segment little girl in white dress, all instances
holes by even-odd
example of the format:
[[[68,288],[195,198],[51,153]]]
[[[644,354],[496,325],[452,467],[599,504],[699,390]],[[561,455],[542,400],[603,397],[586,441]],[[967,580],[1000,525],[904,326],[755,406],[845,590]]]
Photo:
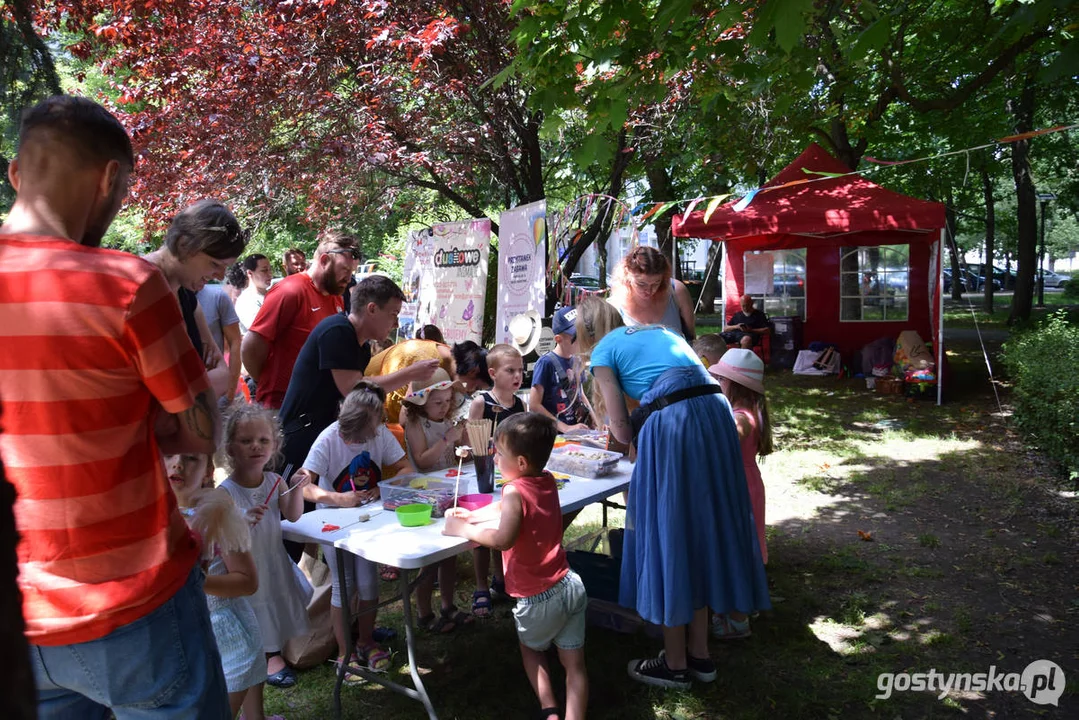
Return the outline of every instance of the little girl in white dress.
[[[285,493],[289,488],[279,475],[265,470],[280,448],[281,432],[275,416],[271,410],[255,404],[236,403],[226,419],[224,447],[231,474],[221,485],[252,524],[252,551],[258,571],[259,587],[250,600],[258,621],[267,658],[267,682],[278,687],[290,687],[297,681],[294,671],[285,664],[280,652],[288,640],[308,631],[307,602],[313,592],[302,573],[289,557],[282,543],[281,516],[295,522],[303,513],[302,491]],[[297,475],[296,487],[306,483],[306,478]]]

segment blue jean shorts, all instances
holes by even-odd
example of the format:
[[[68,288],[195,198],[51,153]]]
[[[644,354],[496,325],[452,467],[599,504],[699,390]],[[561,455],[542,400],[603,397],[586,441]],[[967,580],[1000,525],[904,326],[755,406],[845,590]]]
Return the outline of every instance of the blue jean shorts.
[[[226,684],[203,590],[204,573],[196,565],[187,581],[175,595],[154,611],[96,640],[62,646],[31,646],[30,652],[38,693],[38,715],[41,720],[109,719],[111,710],[117,720],[231,720]]]
[[[565,576],[549,590],[526,598],[519,598],[513,612],[520,643],[533,650],[545,651],[553,644],[561,650],[575,650],[583,647],[585,636],[585,616],[588,600],[583,582],[574,571],[569,570]]]

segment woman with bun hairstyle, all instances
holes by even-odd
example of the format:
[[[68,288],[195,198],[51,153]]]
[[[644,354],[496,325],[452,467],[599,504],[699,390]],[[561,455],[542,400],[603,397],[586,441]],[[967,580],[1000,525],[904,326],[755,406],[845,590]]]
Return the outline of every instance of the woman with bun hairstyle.
[[[670,261],[654,247],[638,246],[623,258],[617,266],[614,274],[610,301],[618,310],[626,327],[651,324],[662,325],[691,342],[695,339],[695,319],[692,300],[684,283],[672,277]]]

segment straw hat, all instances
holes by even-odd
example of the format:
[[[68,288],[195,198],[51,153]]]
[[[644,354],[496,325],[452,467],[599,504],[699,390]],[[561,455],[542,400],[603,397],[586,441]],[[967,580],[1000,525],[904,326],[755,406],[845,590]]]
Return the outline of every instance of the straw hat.
[[[708,368],[709,372],[716,377],[728,379],[758,393],[765,394],[763,382],[764,370],[764,363],[753,351],[746,349],[730,349],[725,352],[719,362]]]
[[[403,401],[414,405],[424,406],[432,392],[439,390],[447,389],[453,387],[453,382],[446,371],[440,367],[436,369],[432,376],[425,384],[413,382],[409,386],[408,393],[405,397]]]
[[[510,344],[518,350],[522,356],[527,355],[533,351],[539,342],[542,328],[542,317],[534,310],[529,310],[512,318],[509,323],[508,328],[511,338]]]

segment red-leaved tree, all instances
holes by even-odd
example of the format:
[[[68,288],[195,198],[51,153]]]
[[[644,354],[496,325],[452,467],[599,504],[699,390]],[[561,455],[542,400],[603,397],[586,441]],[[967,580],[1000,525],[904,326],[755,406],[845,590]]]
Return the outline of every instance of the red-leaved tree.
[[[545,197],[538,115],[527,109],[528,89],[513,81],[487,83],[511,62],[508,8],[504,2],[429,3],[412,0],[237,2],[233,0],[73,0],[41,4],[36,20],[44,29],[62,27],[78,38],[68,49],[78,57],[97,62],[116,85],[114,108],[131,131],[141,158],[132,196],[157,226],[180,207],[198,197],[217,196],[242,206],[249,220],[297,210],[314,226],[392,206],[401,188],[428,188],[473,216],[484,216],[487,209]]]

